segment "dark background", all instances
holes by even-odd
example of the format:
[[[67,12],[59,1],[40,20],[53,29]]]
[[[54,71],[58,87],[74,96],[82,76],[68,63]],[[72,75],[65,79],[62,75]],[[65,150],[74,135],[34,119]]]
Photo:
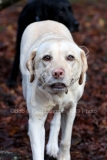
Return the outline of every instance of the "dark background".
[[[87,80],[85,89],[84,94],[79,103],[77,109],[77,113],[73,129],[71,152],[72,160],[107,160],[107,4],[106,0],[83,0],[77,1],[73,0],[72,3],[74,14],[80,23],[80,31],[76,33],[73,33],[74,41],[80,46],[85,46],[89,49],[89,53],[88,60],[89,68],[87,74]],[[6,82],[12,67],[13,60],[15,55],[15,46],[17,26],[17,22],[18,16],[23,7],[27,1],[23,0],[17,3],[16,3],[5,9],[0,11],[0,156],[1,160],[31,160],[31,153],[29,139],[27,135],[27,129],[28,115],[26,109],[26,105],[22,95],[21,78],[19,73],[18,83],[17,87],[9,89],[6,85]],[[53,115],[49,114],[46,125],[46,141],[47,143],[49,128],[49,123]]]

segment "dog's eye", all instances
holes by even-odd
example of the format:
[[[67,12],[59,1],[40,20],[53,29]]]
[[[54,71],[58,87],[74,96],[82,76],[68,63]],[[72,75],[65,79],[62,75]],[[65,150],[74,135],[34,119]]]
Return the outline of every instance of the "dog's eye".
[[[68,6],[68,10],[71,11],[72,11],[71,6]]]
[[[68,10],[72,13],[73,13],[73,11],[71,7],[72,6],[68,6]]]
[[[70,61],[74,60],[74,56],[72,55],[68,55],[67,58],[68,61]]]
[[[62,7],[59,12],[61,13],[59,14],[63,14],[65,11],[64,7],[63,9]]]
[[[68,6],[69,11],[71,11],[71,6]]]
[[[51,61],[52,57],[48,55],[44,56],[42,59],[45,61]]]

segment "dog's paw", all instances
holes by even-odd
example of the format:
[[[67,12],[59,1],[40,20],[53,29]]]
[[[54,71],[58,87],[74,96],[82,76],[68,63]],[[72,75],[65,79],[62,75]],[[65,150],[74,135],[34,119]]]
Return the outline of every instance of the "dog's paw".
[[[17,85],[16,81],[13,81],[9,79],[6,83],[6,84],[9,88],[13,88],[17,86]]]
[[[57,159],[58,160],[71,160],[70,155],[69,153],[61,152],[59,152]]]
[[[53,157],[56,158],[57,158],[59,149],[58,145],[53,143],[54,144],[47,144],[46,149],[47,149],[47,153],[48,155]]]

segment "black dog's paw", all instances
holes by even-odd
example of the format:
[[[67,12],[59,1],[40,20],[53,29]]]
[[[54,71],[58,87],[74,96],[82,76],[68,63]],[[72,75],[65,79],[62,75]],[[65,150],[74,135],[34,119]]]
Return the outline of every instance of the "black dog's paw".
[[[17,85],[16,81],[14,81],[9,79],[6,83],[6,84],[9,88],[13,88],[17,86]]]

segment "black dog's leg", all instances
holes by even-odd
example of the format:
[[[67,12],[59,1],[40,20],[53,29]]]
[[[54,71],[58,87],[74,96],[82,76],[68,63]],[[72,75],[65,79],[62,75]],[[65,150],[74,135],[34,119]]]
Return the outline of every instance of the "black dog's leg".
[[[24,30],[20,27],[18,30],[17,34],[16,45],[16,51],[15,58],[13,64],[11,73],[7,82],[7,86],[12,87],[16,86],[16,81],[19,71],[19,66],[20,52],[20,44],[23,31]]]
[[[7,86],[12,87],[13,87],[17,84],[16,82],[19,70],[20,53],[20,48],[21,38],[24,31],[27,26],[31,23],[35,21],[35,16],[34,12],[35,13],[30,5],[32,5],[32,2],[31,4],[27,4],[20,14],[19,16],[18,23],[17,39],[16,40],[16,52],[15,57],[12,68],[12,71],[7,82]]]

